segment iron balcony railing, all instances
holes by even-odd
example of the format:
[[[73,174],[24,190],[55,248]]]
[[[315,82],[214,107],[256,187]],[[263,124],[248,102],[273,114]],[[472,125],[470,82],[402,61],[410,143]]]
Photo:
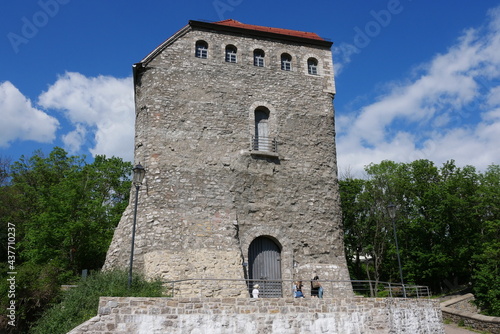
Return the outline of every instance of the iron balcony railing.
[[[215,296],[220,292],[225,290],[230,286],[234,287],[239,286],[248,292],[250,298],[254,284],[259,284],[259,298],[289,298],[294,296],[293,290],[294,283],[301,280],[274,280],[252,279],[226,279],[200,278],[193,279],[170,281],[164,283],[167,289],[167,294],[171,297],[193,297],[193,291],[197,291],[196,296],[203,297],[208,297]],[[398,283],[362,280],[339,281],[329,280],[320,280],[323,291],[324,298],[333,298],[338,297],[340,292],[352,290],[353,294],[357,296],[376,298],[403,298],[405,293],[407,298],[431,298],[430,289],[426,286],[405,284],[404,286]],[[302,291],[306,299],[311,297],[311,280],[302,280],[303,287]]]
[[[277,153],[277,143],[276,138],[268,137],[260,137],[252,136],[251,143],[251,150],[254,151],[270,152]]]

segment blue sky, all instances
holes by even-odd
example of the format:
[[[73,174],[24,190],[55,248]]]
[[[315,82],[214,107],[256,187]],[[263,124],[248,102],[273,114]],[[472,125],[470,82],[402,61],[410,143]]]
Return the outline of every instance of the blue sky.
[[[422,158],[432,160],[439,165],[453,158],[459,166],[472,165],[483,171],[488,165],[500,162],[500,1],[362,0],[312,0],[308,1],[214,0],[152,1],[38,0],[4,2],[0,16],[0,157],[16,160],[22,155],[30,156],[37,148],[49,153],[54,146],[61,146],[72,154],[91,157],[97,154],[120,157],[131,162],[133,156],[134,121],[131,67],[192,19],[214,21],[232,18],[245,23],[313,32],[334,42],[333,55],[337,93],[335,99],[338,160],[340,174],[362,176],[365,165],[386,160],[409,162]]]

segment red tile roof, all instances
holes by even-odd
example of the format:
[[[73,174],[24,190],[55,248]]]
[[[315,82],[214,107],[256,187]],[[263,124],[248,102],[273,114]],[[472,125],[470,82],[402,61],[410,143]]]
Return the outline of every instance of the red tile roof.
[[[326,40],[322,38],[315,33],[309,32],[305,32],[293,30],[277,28],[268,27],[246,24],[242,23],[238,21],[232,19],[228,19],[222,21],[214,22],[214,24],[223,25],[233,27],[241,28],[249,30],[253,30],[273,33],[298,37],[317,40],[324,41]]]

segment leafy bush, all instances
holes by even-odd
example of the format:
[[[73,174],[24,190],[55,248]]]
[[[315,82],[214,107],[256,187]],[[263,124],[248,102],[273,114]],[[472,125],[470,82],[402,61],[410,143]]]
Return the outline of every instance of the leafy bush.
[[[2,274],[0,277],[0,307],[2,311],[0,315],[0,332],[5,333],[26,333],[30,324],[38,318],[47,309],[49,304],[59,300],[61,282],[66,278],[66,273],[62,271],[56,266],[52,264],[39,265],[27,263],[16,267],[17,274],[15,276],[15,291],[12,291],[15,295],[12,300],[15,301],[15,319],[9,319],[14,320],[15,326],[8,325],[7,308],[9,306],[10,300],[8,291],[9,285],[8,276],[3,275],[10,270],[5,266],[0,266]]]
[[[54,306],[46,312],[31,330],[30,333],[37,334],[49,334],[66,333],[97,314],[99,297],[101,296],[122,297],[162,297],[162,284],[160,280],[149,281],[138,275],[134,275],[131,288],[127,288],[128,274],[124,271],[110,271],[97,273],[79,282],[77,287],[65,292],[62,298],[62,302]]]

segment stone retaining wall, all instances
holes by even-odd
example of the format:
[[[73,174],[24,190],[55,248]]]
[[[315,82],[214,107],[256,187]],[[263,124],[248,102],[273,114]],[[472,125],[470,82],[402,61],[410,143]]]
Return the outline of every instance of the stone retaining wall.
[[[100,334],[142,333],[146,334],[165,333],[226,333],[230,334],[259,333],[298,333],[379,334],[387,333],[436,334],[444,334],[441,314],[438,301],[426,299],[358,298],[332,299],[295,299],[291,298],[269,299],[234,298],[145,298],[101,297],[99,307],[98,315],[74,329],[69,334],[91,333]]]
[[[443,314],[443,318],[451,321],[454,323],[463,323],[465,326],[470,327],[476,330],[485,331],[494,334],[500,334],[500,317],[491,317],[475,313],[477,310],[471,303],[474,299],[474,294],[467,294],[441,303],[441,309]]]

